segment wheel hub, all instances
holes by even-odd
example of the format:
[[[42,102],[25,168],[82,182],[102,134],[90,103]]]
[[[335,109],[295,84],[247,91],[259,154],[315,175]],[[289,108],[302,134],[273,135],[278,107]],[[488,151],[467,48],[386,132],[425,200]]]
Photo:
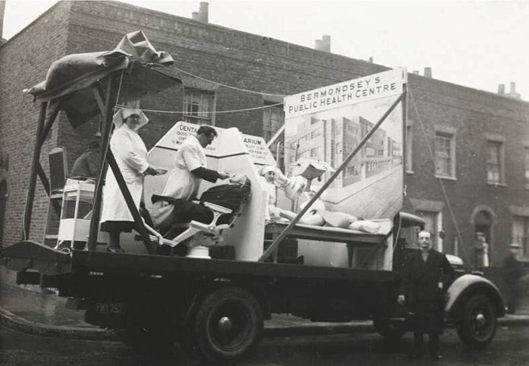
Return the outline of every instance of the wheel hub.
[[[233,325],[232,321],[229,317],[225,316],[224,316],[220,318],[218,322],[218,329],[223,333],[227,333],[231,331],[233,327]]]
[[[487,320],[484,314],[482,313],[478,313],[475,318],[476,322],[476,325],[481,328],[486,326],[487,322]]]

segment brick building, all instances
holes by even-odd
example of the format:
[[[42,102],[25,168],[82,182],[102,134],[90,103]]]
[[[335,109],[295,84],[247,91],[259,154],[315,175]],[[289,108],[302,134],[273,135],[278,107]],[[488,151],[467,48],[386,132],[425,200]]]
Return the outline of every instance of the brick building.
[[[201,4],[201,11],[189,19],[115,2],[60,2],[0,47],[0,219],[4,246],[21,239],[23,213],[39,107],[21,91],[43,80],[51,62],[67,54],[112,49],[127,32],[142,30],[157,49],[170,52],[176,61],[170,72],[182,77],[184,85],[140,103],[143,109],[181,111],[174,114],[149,113],[151,124],[141,134],[149,148],[178,120],[211,123],[221,127],[235,126],[245,133],[270,137],[283,121],[282,106],[260,109],[252,109],[282,102],[281,95],[291,94],[387,70],[387,67],[330,53],[328,36],[317,42],[316,50],[207,23],[207,4]],[[410,73],[409,123],[408,130],[405,210],[424,216],[433,231],[445,230],[445,239],[435,238],[446,253],[457,253],[468,261],[472,259],[474,231],[485,231],[492,249],[491,260],[496,263],[506,254],[508,243],[515,239],[525,244],[525,255],[529,252],[529,104],[518,99],[476,90]],[[100,127],[97,120],[74,131],[63,117],[54,128],[44,147],[44,152],[56,146],[66,146],[69,167]],[[38,185],[38,196],[33,213],[31,238],[40,242],[43,235],[47,211],[47,199],[42,187]],[[234,113],[220,113],[233,110],[245,110]],[[41,162],[46,169],[47,163],[43,157]],[[204,113],[212,109],[218,113]],[[240,89],[257,91],[252,93]]]

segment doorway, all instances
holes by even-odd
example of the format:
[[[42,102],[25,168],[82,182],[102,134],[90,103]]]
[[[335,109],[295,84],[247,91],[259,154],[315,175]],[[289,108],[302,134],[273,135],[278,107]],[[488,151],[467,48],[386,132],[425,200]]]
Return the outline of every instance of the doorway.
[[[492,260],[491,255],[493,251],[492,248],[492,232],[493,218],[491,213],[485,210],[480,210],[482,211],[477,212],[474,218],[474,233],[481,232],[485,236],[485,240],[488,245],[489,261]]]

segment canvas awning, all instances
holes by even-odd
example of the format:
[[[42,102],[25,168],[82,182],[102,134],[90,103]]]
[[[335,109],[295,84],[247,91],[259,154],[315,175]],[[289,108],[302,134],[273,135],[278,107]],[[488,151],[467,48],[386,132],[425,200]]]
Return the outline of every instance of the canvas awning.
[[[68,55],[52,63],[45,80],[24,91],[35,96],[37,101],[54,103],[60,102],[62,110],[66,112],[68,118],[74,127],[81,125],[101,112],[99,108],[92,89],[101,80],[115,72],[119,72],[119,102],[124,102],[138,100],[157,93],[168,88],[181,83],[180,79],[165,72],[160,66],[171,65],[174,61],[169,53],[162,51],[157,51],[141,31],[136,31],[125,36],[114,50],[102,52],[86,53]],[[99,87],[104,94],[106,87],[103,82]]]

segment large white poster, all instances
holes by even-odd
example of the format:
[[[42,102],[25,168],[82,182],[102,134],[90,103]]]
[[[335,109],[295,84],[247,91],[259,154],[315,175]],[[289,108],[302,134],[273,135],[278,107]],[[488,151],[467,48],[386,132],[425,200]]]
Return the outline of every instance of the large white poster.
[[[403,92],[407,72],[403,69],[396,69],[290,96],[285,98],[285,159],[287,174],[296,175],[300,158],[326,162],[336,169],[357,147],[395,101]],[[404,124],[402,105],[399,104],[367,141],[332,184],[323,197],[328,210],[347,212],[356,216],[368,219],[393,217],[402,207],[403,193],[403,138]],[[325,180],[330,177],[331,173],[326,173]],[[312,184],[322,185],[323,181]]]

